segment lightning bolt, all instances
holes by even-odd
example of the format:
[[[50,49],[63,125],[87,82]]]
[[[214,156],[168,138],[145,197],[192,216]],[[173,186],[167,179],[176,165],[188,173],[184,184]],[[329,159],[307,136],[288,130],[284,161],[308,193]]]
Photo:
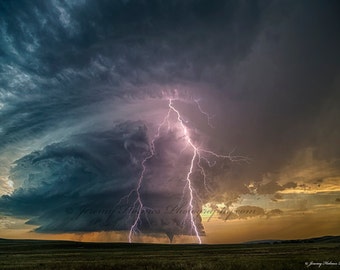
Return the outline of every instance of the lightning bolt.
[[[186,184],[183,190],[183,197],[186,192],[189,198],[188,206],[189,220],[193,234],[194,234],[199,244],[201,244],[202,240],[193,215],[194,209],[194,201],[195,199],[194,192],[199,199],[197,192],[195,191],[192,179],[192,175],[195,169],[195,165],[199,169],[203,177],[203,181],[205,188],[209,191],[207,184],[207,175],[202,164],[204,161],[209,167],[213,167],[216,163],[216,161],[211,161],[211,157],[219,159],[226,159],[233,162],[242,161],[248,161],[248,159],[242,156],[233,156],[232,153],[225,155],[218,154],[212,151],[201,148],[193,142],[190,136],[189,131],[182,118],[180,111],[175,108],[173,103],[173,99],[169,98],[168,101],[169,110],[163,120],[159,125],[157,131],[150,144],[150,154],[141,161],[142,170],[138,180],[136,189],[132,191],[130,193],[127,197],[129,197],[133,191],[136,191],[137,197],[134,203],[131,212],[136,209],[136,215],[129,232],[129,242],[131,243],[133,239],[133,235],[139,232],[138,226],[141,222],[141,215],[146,208],[143,204],[143,201],[140,192],[147,168],[146,162],[156,155],[155,141],[160,137],[161,130],[167,122],[168,130],[170,127],[170,119],[171,113],[175,114],[178,126],[179,126],[187,145],[192,151],[190,163],[186,177]],[[207,117],[209,126],[213,126],[210,123],[211,116],[203,111],[197,99],[195,102],[200,112]]]
[[[140,191],[146,170],[146,168],[145,163],[155,155],[155,143],[156,139],[160,136],[161,128],[164,126],[165,122],[168,122],[168,128],[169,126],[169,112],[170,114],[169,110],[168,113],[161,124],[159,126],[157,130],[157,133],[152,140],[150,146],[150,154],[145,158],[143,160],[141,164],[142,166],[142,171],[138,180],[138,182],[136,190],[137,198],[135,201],[131,210],[131,213],[135,208],[137,204],[137,214],[135,220],[130,229],[129,234],[129,243],[133,242],[132,241],[132,238],[135,233],[138,232],[138,224],[140,221],[141,215],[145,208],[142,201],[140,193]],[[128,197],[130,196],[132,192],[128,195]]]
[[[190,166],[188,173],[186,177],[187,184],[189,191],[189,212],[191,225],[195,233],[197,239],[200,244],[202,243],[197,227],[194,221],[193,212],[194,209],[193,204],[193,188],[191,178],[190,178],[193,172],[194,162],[199,153],[197,148],[193,143],[188,133],[187,127],[185,126],[183,122],[180,114],[178,110],[174,108],[172,103],[172,99],[170,99],[169,102],[169,108],[176,113],[178,121],[179,122],[186,140],[187,142],[193,150],[193,154],[191,159]]]
[[[203,110],[199,102],[199,99],[195,99],[194,101],[197,105],[197,107],[202,114],[206,116],[208,124],[211,128],[215,128],[214,127],[211,123],[211,119],[215,116],[212,116]]]
[[[133,234],[137,232],[138,230],[138,224],[140,220],[141,215],[144,208],[140,193],[140,189],[142,185],[142,183],[146,169],[145,163],[154,155],[152,151],[151,154],[145,158],[142,162],[142,171],[140,177],[139,177],[137,186],[136,191],[137,197],[136,201],[135,201],[132,209],[135,209],[137,204],[137,213],[136,218],[133,224],[130,229],[129,236],[129,241],[131,244]]]

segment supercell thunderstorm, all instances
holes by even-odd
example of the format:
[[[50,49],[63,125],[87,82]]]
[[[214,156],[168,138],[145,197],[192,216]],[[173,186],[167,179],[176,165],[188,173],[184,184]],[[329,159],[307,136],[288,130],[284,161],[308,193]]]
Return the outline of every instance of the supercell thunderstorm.
[[[253,203],[262,209],[269,199],[272,210],[289,214],[291,209],[282,193],[305,190],[338,190],[340,169],[339,130],[339,78],[340,40],[339,1],[212,1],[207,0],[169,1],[122,1],[24,1],[0,1],[0,228],[3,238],[22,232],[24,238],[48,237],[52,238],[85,236],[92,240],[146,242],[169,241],[204,243],[245,240],[246,234],[237,239],[227,230],[218,232],[204,221],[207,204],[214,210],[220,204],[230,208],[250,202],[242,199],[260,194],[264,198]],[[339,206],[339,195],[326,201],[314,202]],[[2,218],[14,220],[16,224],[1,226]],[[304,202],[305,197],[293,196],[293,200]],[[248,159],[241,154],[254,158],[248,167]],[[284,226],[294,225],[294,218]],[[254,230],[252,237],[259,236]]]

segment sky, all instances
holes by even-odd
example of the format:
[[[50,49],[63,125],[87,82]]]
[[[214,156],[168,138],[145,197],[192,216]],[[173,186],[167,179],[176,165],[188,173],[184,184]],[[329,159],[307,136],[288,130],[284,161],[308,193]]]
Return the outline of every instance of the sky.
[[[340,234],[340,36],[340,1],[302,1],[154,0],[121,0],[111,1],[69,0],[29,1],[0,1],[0,238],[65,239],[81,241],[174,243],[236,243],[264,239],[296,239]]]

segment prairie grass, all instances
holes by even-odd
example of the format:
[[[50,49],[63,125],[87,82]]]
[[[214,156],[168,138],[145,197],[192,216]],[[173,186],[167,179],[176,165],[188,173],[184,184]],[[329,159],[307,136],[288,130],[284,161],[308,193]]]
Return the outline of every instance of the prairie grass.
[[[309,243],[267,244],[211,245],[167,245],[145,244],[103,243],[84,243],[60,241],[2,240],[0,244],[0,269],[72,269],[76,270],[97,269],[132,269],[155,270],[189,269],[198,270],[204,269],[221,270],[235,269],[239,270],[246,269],[319,269],[318,265],[307,267],[304,262],[319,262],[330,261],[338,263],[340,259],[340,243]],[[326,270],[336,269],[340,270],[340,266],[325,266],[321,267]]]

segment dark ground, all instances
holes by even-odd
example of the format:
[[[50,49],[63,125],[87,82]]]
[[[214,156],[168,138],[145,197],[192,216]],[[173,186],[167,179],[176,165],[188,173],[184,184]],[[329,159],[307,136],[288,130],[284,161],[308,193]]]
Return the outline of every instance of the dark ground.
[[[103,243],[86,243],[62,241],[7,240],[0,240],[0,269],[144,269],[243,269],[340,269],[340,265],[330,266],[323,262],[340,263],[340,243],[331,241],[306,243],[302,242],[290,243],[267,243],[224,245],[169,245],[147,244]],[[322,265],[312,265],[308,268],[306,263],[322,263]]]

